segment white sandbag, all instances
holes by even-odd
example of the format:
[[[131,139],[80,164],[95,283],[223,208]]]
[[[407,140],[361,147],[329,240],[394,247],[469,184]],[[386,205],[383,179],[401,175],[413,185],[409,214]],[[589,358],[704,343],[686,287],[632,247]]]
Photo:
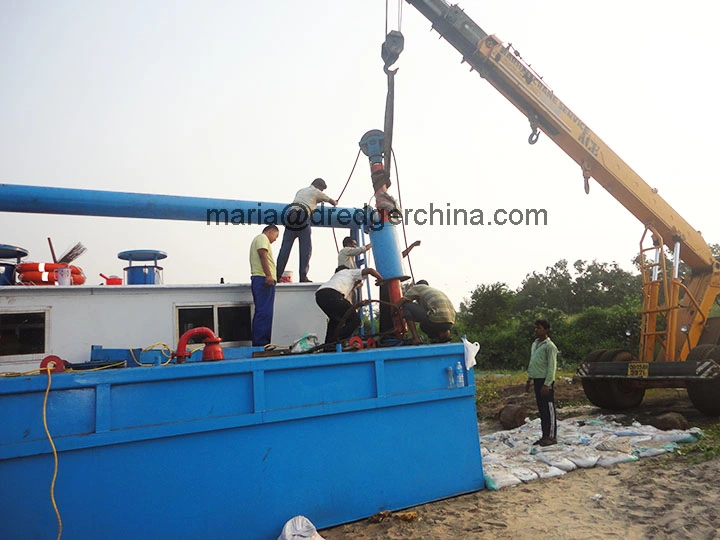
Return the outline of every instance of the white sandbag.
[[[653,439],[653,435],[643,435],[641,436],[631,437],[628,441],[630,445],[635,446],[636,446],[644,442],[649,441]]]
[[[628,462],[637,461],[638,457],[633,455],[620,452],[612,451],[608,451],[602,453],[598,459],[597,466],[606,467],[614,465],[620,463]]]
[[[576,464],[563,455],[554,454],[546,453],[540,453],[535,456],[538,460],[551,466],[562,470],[568,472],[575,470],[577,468]]]
[[[595,443],[591,444],[596,450],[604,452],[618,452],[628,454],[632,452],[632,446],[627,439],[619,439],[614,437],[610,439],[600,440],[596,445]]]
[[[489,453],[482,456],[482,460],[483,464],[498,463],[502,463],[507,459],[505,455],[501,454],[493,453]]]
[[[600,453],[587,448],[575,448],[566,455],[567,459],[571,461],[579,468],[590,468],[595,467],[600,457]]]
[[[507,487],[513,486],[521,483],[521,480],[507,469],[495,466],[488,467],[484,467],[485,486],[490,490],[498,490]]]
[[[692,434],[688,432],[682,431],[674,431],[662,432],[658,433],[652,436],[653,440],[665,442],[689,443],[696,442],[697,438]]]
[[[528,466],[538,475],[539,478],[550,478],[564,475],[566,472],[556,467],[548,465],[544,463],[538,462]]]
[[[644,448],[639,446],[634,452],[634,456],[635,455],[640,458],[647,457],[651,457],[659,455],[672,451],[662,447],[648,447]]]
[[[619,429],[612,432],[619,437],[635,437],[645,435],[647,434],[647,431],[643,432],[642,430],[636,429],[625,428]]]
[[[521,466],[509,468],[511,474],[512,474],[518,478],[523,482],[527,482],[538,479],[538,474],[534,471],[527,467]]]

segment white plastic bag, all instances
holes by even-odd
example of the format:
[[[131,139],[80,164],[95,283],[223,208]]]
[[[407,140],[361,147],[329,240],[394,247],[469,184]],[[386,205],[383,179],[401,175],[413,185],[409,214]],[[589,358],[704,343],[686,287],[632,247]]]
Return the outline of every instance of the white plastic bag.
[[[316,529],[309,519],[302,515],[298,515],[289,520],[284,526],[280,535],[277,540],[325,540],[322,536],[318,534]]]
[[[467,340],[465,336],[462,336],[462,340],[464,347],[464,359],[465,369],[468,370],[477,364],[475,357],[480,347],[478,342],[471,343]]]
[[[316,334],[305,334],[302,336],[291,345],[290,350],[291,353],[300,353],[305,352],[313,348],[318,346],[320,344],[318,338]]]

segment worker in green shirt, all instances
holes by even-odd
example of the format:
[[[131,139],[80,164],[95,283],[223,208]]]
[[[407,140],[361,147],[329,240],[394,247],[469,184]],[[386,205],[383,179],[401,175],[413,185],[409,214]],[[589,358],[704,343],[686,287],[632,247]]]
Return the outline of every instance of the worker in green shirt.
[[[535,339],[531,346],[531,353],[528,371],[528,378],[525,388],[526,393],[530,391],[531,386],[534,386],[537,404],[541,420],[542,436],[533,445],[548,446],[556,444],[557,440],[557,422],[554,398],[554,384],[557,362],[557,348],[548,335],[550,328],[549,322],[543,318],[535,321]]]

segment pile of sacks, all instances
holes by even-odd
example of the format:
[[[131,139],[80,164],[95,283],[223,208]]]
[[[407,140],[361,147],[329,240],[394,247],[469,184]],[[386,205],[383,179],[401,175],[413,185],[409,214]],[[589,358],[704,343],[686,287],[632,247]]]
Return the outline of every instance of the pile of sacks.
[[[484,476],[487,489],[495,490],[542,478],[561,476],[577,468],[606,467],[619,463],[635,461],[642,457],[649,457],[676,450],[681,443],[695,442],[702,432],[699,428],[663,431],[634,421],[630,426],[621,425],[612,414],[590,417],[580,417],[558,421],[558,445],[542,447],[532,445],[540,433],[540,419],[529,421],[515,429],[497,432],[480,437]]]

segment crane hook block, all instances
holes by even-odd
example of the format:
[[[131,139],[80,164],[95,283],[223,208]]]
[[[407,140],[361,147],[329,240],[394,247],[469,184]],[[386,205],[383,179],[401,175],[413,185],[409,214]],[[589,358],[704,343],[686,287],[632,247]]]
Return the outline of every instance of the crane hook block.
[[[384,71],[389,74],[389,69],[398,59],[400,54],[404,48],[404,37],[400,31],[393,30],[387,34],[386,39],[381,48],[381,56],[384,62]]]

